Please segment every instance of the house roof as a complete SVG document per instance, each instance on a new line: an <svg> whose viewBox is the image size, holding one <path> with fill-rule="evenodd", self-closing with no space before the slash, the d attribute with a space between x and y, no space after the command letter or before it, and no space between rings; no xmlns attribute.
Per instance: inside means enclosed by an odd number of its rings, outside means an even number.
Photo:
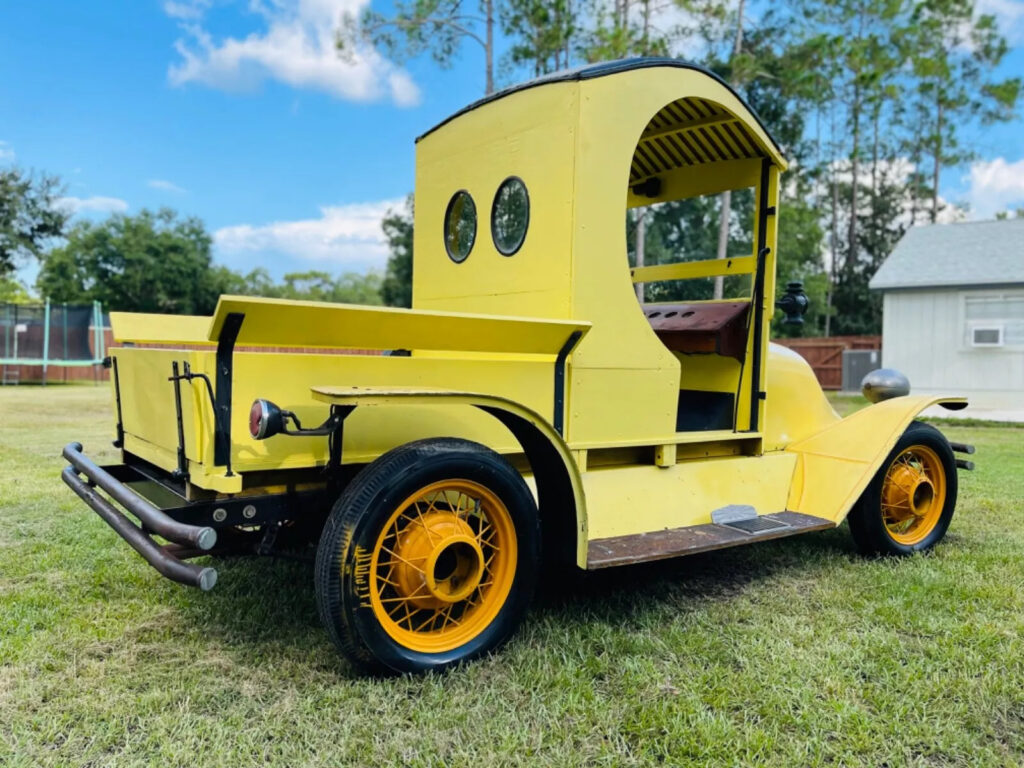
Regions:
<svg viewBox="0 0 1024 768"><path fill-rule="evenodd" d="M1003 220L915 226L909 229L869 283L871 289L892 289L983 285L1024 284L1024 218Z"/></svg>

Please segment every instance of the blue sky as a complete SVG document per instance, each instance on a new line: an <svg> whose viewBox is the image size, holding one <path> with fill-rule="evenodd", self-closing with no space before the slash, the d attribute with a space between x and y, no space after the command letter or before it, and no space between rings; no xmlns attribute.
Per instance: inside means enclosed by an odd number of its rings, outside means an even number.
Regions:
<svg viewBox="0 0 1024 768"><path fill-rule="evenodd" d="M365 0L138 0L131 2L33 2L5 3L0 11L0 160L56 173L66 180L69 200L83 217L167 205L202 218L215 237L216 260L240 270L265 265L274 275L310 268L360 271L382 265L385 253L379 233L379 217L413 188L414 137L483 93L482 54L469 44L454 69L444 72L426 57L399 67L366 50L349 63L337 60L331 44L332 30L342 11L361 8ZM945 174L944 197L971 202L980 217L1024 201L1024 122L990 129L979 144L981 162ZM984 0L986 8L998 13L1015 48L1002 67L1006 74L1024 74L1024 0Z"/></svg>

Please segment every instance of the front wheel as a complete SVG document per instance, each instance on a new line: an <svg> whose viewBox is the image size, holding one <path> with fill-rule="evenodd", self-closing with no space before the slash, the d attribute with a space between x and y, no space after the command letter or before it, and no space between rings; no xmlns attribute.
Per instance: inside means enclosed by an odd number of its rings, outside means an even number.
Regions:
<svg viewBox="0 0 1024 768"><path fill-rule="evenodd" d="M518 626L532 597L540 560L540 535L536 504L522 477L498 454L479 444L450 437L413 442L390 451L361 471L335 504L321 537L316 562L316 595L321 618L333 642L353 663L377 672L417 672L451 665L484 654L504 641Z"/></svg>
<svg viewBox="0 0 1024 768"><path fill-rule="evenodd" d="M935 427L914 421L903 434L848 517L851 532L859 550L866 554L903 555L929 550L943 538L952 520L957 497L957 479L954 453L946 438Z"/></svg>

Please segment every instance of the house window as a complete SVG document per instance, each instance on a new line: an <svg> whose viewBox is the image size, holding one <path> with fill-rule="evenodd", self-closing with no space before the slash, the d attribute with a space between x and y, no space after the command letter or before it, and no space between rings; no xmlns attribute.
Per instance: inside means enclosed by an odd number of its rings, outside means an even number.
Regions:
<svg viewBox="0 0 1024 768"><path fill-rule="evenodd" d="M1024 347L1024 294L997 294L985 296L965 296L965 342L968 347Z"/></svg>

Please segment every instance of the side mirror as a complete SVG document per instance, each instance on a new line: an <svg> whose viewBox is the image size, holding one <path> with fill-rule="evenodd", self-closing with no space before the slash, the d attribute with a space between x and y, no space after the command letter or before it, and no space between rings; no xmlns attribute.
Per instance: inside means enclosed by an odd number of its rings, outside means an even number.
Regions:
<svg viewBox="0 0 1024 768"><path fill-rule="evenodd" d="M803 316L809 308L809 300L800 281L789 282L783 296L776 301L776 306L782 310L785 316L784 323L798 325L804 322Z"/></svg>

